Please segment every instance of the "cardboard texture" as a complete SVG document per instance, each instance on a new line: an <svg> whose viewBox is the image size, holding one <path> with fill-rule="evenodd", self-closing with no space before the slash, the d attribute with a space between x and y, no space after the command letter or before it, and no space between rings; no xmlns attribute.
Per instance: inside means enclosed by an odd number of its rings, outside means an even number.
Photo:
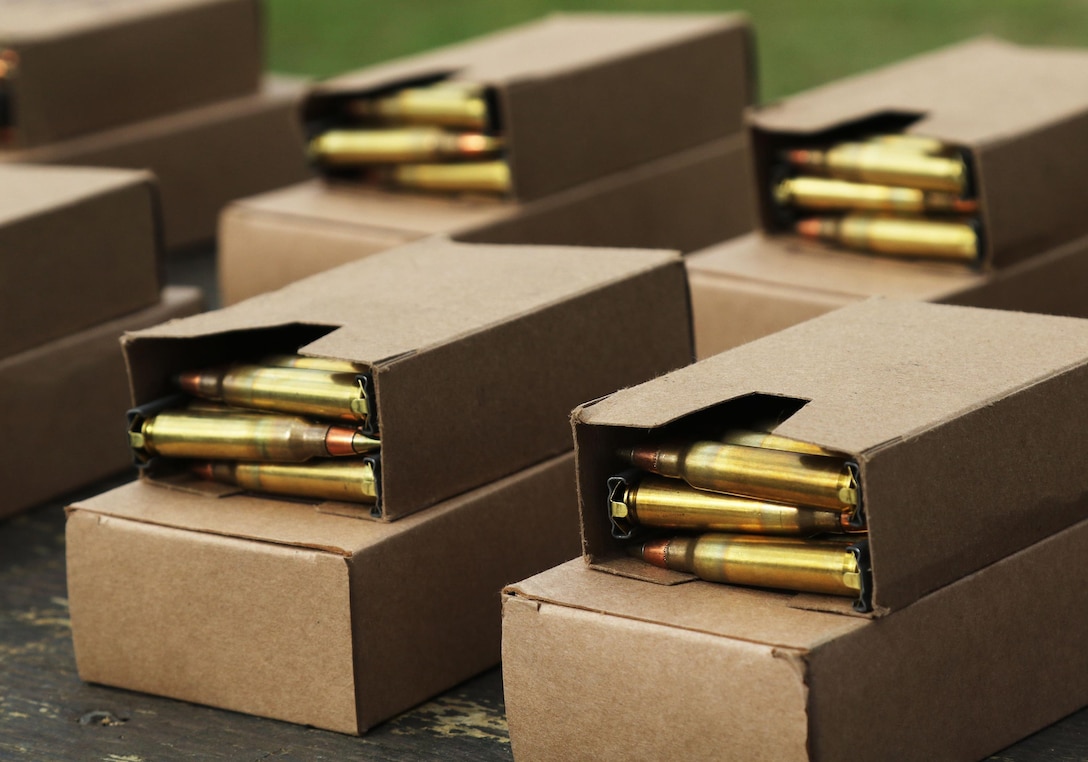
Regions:
<svg viewBox="0 0 1088 762"><path fill-rule="evenodd" d="M1088 549L1088 522L1081 522L880 619L866 620L791 608L788 595L700 582L665 588L591 570L577 559L506 589L503 604L503 670L505 703L514 755L519 760L579 758L614 760L683 758L766 760L837 760L858 758L954 760L980 759L1088 704L1088 658L1081 642L1088 623L1088 571L1082 561Z"/></svg>
<svg viewBox="0 0 1088 762"><path fill-rule="evenodd" d="M21 146L38 145L89 133L253 92L258 86L261 68L261 35L258 0L112 0L105 2L78 0L4 0L0 14L0 50L8 49L17 61L5 87L11 113L10 144Z"/></svg>
<svg viewBox="0 0 1088 762"><path fill-rule="evenodd" d="M1081 137L1088 126L1088 51L1027 48L993 39L977 39L811 90L747 113L755 157L763 228L774 232L769 171L772 158L785 144L854 137L867 130L886 129L936 138L964 149L973 168L983 230L983 269L1004 267L1088 233L1088 217L1084 214L1079 189L1088 168L1088 144Z"/></svg>
<svg viewBox="0 0 1088 762"><path fill-rule="evenodd" d="M0 518L9 515L131 467L132 457L123 433L121 414L129 397L124 363L118 340L121 334L197 312L203 306L199 289L171 287L164 290L159 304L0 360L0 396L4 401L4 414L0 420L0 477L6 486L0 499ZM78 432L78 456L65 457L62 469L56 460L44 454L56 452L58 432Z"/></svg>
<svg viewBox="0 0 1088 762"><path fill-rule="evenodd" d="M266 78L259 92L154 119L28 150L0 151L0 161L150 169L158 179L161 193L166 246L178 248L208 241L214 237L217 217L222 207L232 200L301 181L311 176L302 153L302 140L294 113L303 90L302 79L275 76Z"/></svg>
<svg viewBox="0 0 1088 762"><path fill-rule="evenodd" d="M794 240L754 233L696 252L685 259L691 292L697 358L708 357L838 308L874 296L1088 318L1088 303L1083 296L1083 285L1088 277L1088 237L1080 238L1000 270L977 272L935 263L910 262L829 250L814 251Z"/></svg>
<svg viewBox="0 0 1088 762"><path fill-rule="evenodd" d="M305 103L302 117L312 127L336 122L338 106L346 99L421 82L450 79L484 84L493 90L506 143L515 199L529 201L740 132L742 109L754 101L754 43L748 19L740 14L698 15L579 14L554 16L485 37L334 78L316 86Z"/></svg>
<svg viewBox="0 0 1088 762"><path fill-rule="evenodd" d="M220 500L136 482L70 507L67 530L68 592L78 673L86 680L348 733L359 733L499 662L500 624L497 595L505 584L568 559L579 551L572 454L567 453L391 525L332 513L298 502L238 495Z"/></svg>
<svg viewBox="0 0 1088 762"><path fill-rule="evenodd" d="M469 245L435 237L364 259L213 313L126 336L125 345L135 404L144 404L172 393L170 378L177 372L259 357L271 351L340 358L364 365L372 377L371 409L381 435L382 518L395 519L569 449L568 411L576 404L684 365L691 360L689 305L682 263L676 253L656 251Z"/></svg>
<svg viewBox="0 0 1088 762"><path fill-rule="evenodd" d="M155 304L160 296L160 233L157 191L154 179L148 173L113 170L0 166L0 287L0 359L115 317Z"/></svg>
<svg viewBox="0 0 1088 762"><path fill-rule="evenodd" d="M429 235L444 234L462 241L481 243L599 246L690 250L746 232L754 225L754 201L751 195L750 160L744 136L736 135L528 203L478 197L447 197L393 192L347 184L312 181L235 202L225 209L220 219L218 267L221 297L227 305L278 288L301 278Z"/></svg>
<svg viewBox="0 0 1088 762"><path fill-rule="evenodd" d="M1088 379L1088 322L1076 319L917 303L873 300L830 313L579 408L573 413L586 561L596 566L647 580L682 582L686 577L623 559L622 545L611 537L605 506L606 479L624 469L616 450L663 435L679 435L699 418L723 425L757 404L772 403L795 411L775 428L776 433L845 454L859 466L862 506L868 521L876 616L903 608L924 595L1088 517L1088 480L1077 464L1083 441L1079 425ZM833 606L848 600L801 595L795 605Z"/></svg>

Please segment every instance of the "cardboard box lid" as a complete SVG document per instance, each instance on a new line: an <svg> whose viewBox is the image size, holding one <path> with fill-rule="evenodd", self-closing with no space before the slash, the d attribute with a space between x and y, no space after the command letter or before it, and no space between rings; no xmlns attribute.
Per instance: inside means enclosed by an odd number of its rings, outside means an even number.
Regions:
<svg viewBox="0 0 1088 762"><path fill-rule="evenodd" d="M574 420L590 424L645 428L657 427L728 399L759 392L811 401L777 427L776 433L864 458L866 453L890 441L909 438L1048 377L1055 376L1088 362L1088 321L1069 318L909 302L870 300L828 314L576 409Z"/></svg>
<svg viewBox="0 0 1088 762"><path fill-rule="evenodd" d="M5 225L62 208L75 205L85 200L141 182L152 188L156 183L150 172L118 169L26 166L14 164L0 164L0 227Z"/></svg>
<svg viewBox="0 0 1088 762"><path fill-rule="evenodd" d="M27 40L35 41L61 37L92 29L113 27L139 19L188 10L198 6L220 4L223 0L111 0L108 2L5 2L0 20L0 42L11 44Z"/></svg>

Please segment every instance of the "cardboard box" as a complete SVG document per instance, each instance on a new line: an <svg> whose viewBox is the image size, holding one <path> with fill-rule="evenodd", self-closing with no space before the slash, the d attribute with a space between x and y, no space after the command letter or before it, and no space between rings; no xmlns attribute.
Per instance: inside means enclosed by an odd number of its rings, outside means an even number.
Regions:
<svg viewBox="0 0 1088 762"><path fill-rule="evenodd" d="M569 452L390 525L331 513L303 503L238 495L221 501L137 482L71 506L67 528L68 592L77 665L82 679L348 733L358 733L498 663L500 641L499 590L522 575L559 563L578 552L573 456Z"/></svg>
<svg viewBox="0 0 1088 762"><path fill-rule="evenodd" d="M447 79L486 85L499 115L516 199L529 201L740 132L742 109L754 101L754 42L747 18L738 14L698 15L577 14L559 15L474 40L331 79L315 87L304 105L303 116L310 131L345 123L341 108L346 100L386 90Z"/></svg>
<svg viewBox="0 0 1088 762"><path fill-rule="evenodd" d="M754 233L693 253L685 259L691 292L697 358L705 358L840 307L875 296L1088 318L1088 302L1084 298L1083 284L1088 281L1088 236L996 271L978 272L939 264L860 256L842 251L824 250L814 251L795 241Z"/></svg>
<svg viewBox="0 0 1088 762"><path fill-rule="evenodd" d="M663 251L469 245L436 237L369 257L222 310L126 336L125 347L136 406L175 393L170 381L177 372L285 352L350 360L369 368L363 383L369 390L370 419L381 435L381 496L376 510L384 520L396 519L570 449L568 414L575 404L683 365L691 360L689 305L682 262L675 253ZM192 488L228 492L229 488L189 478Z"/></svg>
<svg viewBox="0 0 1088 762"><path fill-rule="evenodd" d="M26 0L6 3L0 25L0 46L8 75L0 78L0 97L7 105L6 136L9 145L30 146L68 138L252 92L257 88L261 69L261 35L258 0L113 0L108 3L73 0Z"/></svg>
<svg viewBox="0 0 1088 762"><path fill-rule="evenodd" d="M155 303L159 300L161 260L158 198L154 177L144 172L90 169L0 166L0 186L5 188L0 201L0 359Z"/></svg>
<svg viewBox="0 0 1088 762"><path fill-rule="evenodd" d="M763 227L770 233L782 233L783 223L775 218L770 167L781 149L855 138L876 131L899 131L936 138L964 150L973 172L982 228L982 269L1004 267L1088 234L1088 222L1079 190L1088 168L1088 143L1080 138L1088 127L1088 50L1029 49L994 39L977 39L817 88L748 113L756 165L760 211ZM821 244L805 242L816 250Z"/></svg>
<svg viewBox="0 0 1088 762"><path fill-rule="evenodd" d="M118 342L120 334L200 311L201 293L195 288L170 287L163 290L161 303L0 360L0 399L4 400L5 413L0 419L0 477L6 485L0 498L0 518L9 515L131 467L132 457L124 436L123 414L129 395L123 356Z"/></svg>
<svg viewBox="0 0 1088 762"><path fill-rule="evenodd" d="M1088 623L1088 522L1081 522L880 619L866 620L792 608L788 595L698 582L672 587L647 585L619 576L596 573L578 559L507 589L503 605L503 669L505 702L513 752L518 760L581 758L604 760L666 759L839 760L860 758L978 760L1088 704L1088 656L1082 642Z"/></svg>
<svg viewBox="0 0 1088 762"><path fill-rule="evenodd" d="M30 150L0 152L0 162L22 162L149 169L158 177L161 191L166 246L177 249L213 239L217 217L222 207L233 199L302 181L311 175L305 161L294 109L303 90L302 80L282 77L267 77L260 92Z"/></svg>
<svg viewBox="0 0 1088 762"><path fill-rule="evenodd" d="M779 418L774 432L844 454L857 468L861 509L867 519L872 569L872 605L877 616L903 608L927 594L1088 517L1088 476L1077 465L1083 445L1080 414L1088 405L1088 320L916 303L873 300L830 313L574 410L585 559L594 567L644 580L642 585L680 583L693 577L657 568L625 556L622 543L611 536L605 496L607 478L626 469L618 450L665 436L691 439L694 425L710 425L719 431L752 415ZM851 613L849 599L801 593L789 605Z"/></svg>
<svg viewBox="0 0 1088 762"><path fill-rule="evenodd" d="M744 136L735 135L529 203L481 197L449 197L395 192L341 183L309 182L234 202L221 215L218 260L220 291L225 305L277 288L301 278L429 235L444 234L459 240L479 243L572 245L690 250L749 231L754 221L748 149Z"/></svg>

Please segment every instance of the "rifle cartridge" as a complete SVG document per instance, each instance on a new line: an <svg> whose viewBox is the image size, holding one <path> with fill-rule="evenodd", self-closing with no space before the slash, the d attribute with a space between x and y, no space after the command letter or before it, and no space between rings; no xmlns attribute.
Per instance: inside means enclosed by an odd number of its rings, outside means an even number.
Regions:
<svg viewBox="0 0 1088 762"><path fill-rule="evenodd" d="M339 373L309 368L273 367L254 365L237 365L224 368L184 372L178 375L177 384L184 391L194 396L236 406L325 418L365 422L368 414L368 402L361 384L352 373Z"/></svg>
<svg viewBox="0 0 1088 762"><path fill-rule="evenodd" d="M877 143L840 143L826 150L798 149L786 151L786 158L789 164L799 170L828 176L832 178L857 182L910 187L924 190L945 191L961 196L967 192L968 176L966 165L961 157L944 157L888 148Z"/></svg>
<svg viewBox="0 0 1088 762"><path fill-rule="evenodd" d="M718 532L734 532L771 535L808 536L824 533L843 533L849 530L849 515L841 511L800 507L694 489L678 480L652 476L645 476L635 481L616 484L610 495L610 514L614 522L624 525Z"/></svg>
<svg viewBox="0 0 1088 762"><path fill-rule="evenodd" d="M377 484L372 464L361 459L327 460L303 464L228 462L200 462L192 464L191 471L200 478L241 487L247 490L290 496L361 503L375 503L377 498Z"/></svg>
<svg viewBox="0 0 1088 762"><path fill-rule="evenodd" d="M190 407L182 410L169 410L139 421L129 435L131 447L140 454L197 459L290 462L301 462L316 458L352 456L378 450L380 442L346 426L313 423L301 417L278 415L274 413L194 410Z"/></svg>
<svg viewBox="0 0 1088 762"><path fill-rule="evenodd" d="M926 191L914 188L869 184L814 177L796 177L781 181L773 190L775 201L780 205L817 210L846 211L850 210L922 214L928 212L955 214L975 214L978 210L977 200L961 198L953 194L941 191Z"/></svg>
<svg viewBox="0 0 1088 762"><path fill-rule="evenodd" d="M323 370L339 373L365 373L365 368L347 361L330 358L285 354L276 354L263 357L257 364L274 367L290 367Z"/></svg>
<svg viewBox="0 0 1088 762"><path fill-rule="evenodd" d="M509 166L503 161L491 161L443 164L410 164L396 165L375 170L375 176L381 181L401 188L423 190L451 192L468 192L509 193L512 187Z"/></svg>
<svg viewBox="0 0 1088 762"><path fill-rule="evenodd" d="M780 450L797 453L834 456L834 454L817 445L800 441L758 429L740 428L732 428L725 431L719 439L723 443L776 450Z"/></svg>
<svg viewBox="0 0 1088 762"><path fill-rule="evenodd" d="M907 219L859 214L850 214L840 218L820 217L801 220L794 227L795 232L802 237L836 243L848 248L890 255L955 261L970 264L977 262L981 256L980 239L973 226L963 222L943 222L920 219Z"/></svg>
<svg viewBox="0 0 1088 762"><path fill-rule="evenodd" d="M495 157L502 151L502 138L476 133L452 133L437 127L422 126L393 129L373 129L331 130L312 139L309 144L309 154L313 160L325 166L348 167L373 164L418 163L453 159L475 160Z"/></svg>
<svg viewBox="0 0 1088 762"><path fill-rule="evenodd" d="M486 130L489 125L489 113L482 86L471 83L458 83L446 82L437 86L405 88L387 96L376 98L360 98L347 104L347 112L355 118L388 124L429 125L476 130Z"/></svg>
<svg viewBox="0 0 1088 762"><path fill-rule="evenodd" d="M707 581L854 597L862 591L862 571L855 556L848 548L850 543L832 540L811 540L711 533L695 537L681 536L647 541L628 550L632 555L661 568L691 573Z"/></svg>
<svg viewBox="0 0 1088 762"><path fill-rule="evenodd" d="M889 149L900 150L929 155L948 155L954 152L951 146L935 138L903 133L889 133L870 136L865 142L877 144Z"/></svg>
<svg viewBox="0 0 1088 762"><path fill-rule="evenodd" d="M844 458L799 453L706 441L699 441L688 445L639 446L621 454L635 467L662 476L682 479L695 488L791 505L853 512L858 506L857 484L852 470Z"/></svg>

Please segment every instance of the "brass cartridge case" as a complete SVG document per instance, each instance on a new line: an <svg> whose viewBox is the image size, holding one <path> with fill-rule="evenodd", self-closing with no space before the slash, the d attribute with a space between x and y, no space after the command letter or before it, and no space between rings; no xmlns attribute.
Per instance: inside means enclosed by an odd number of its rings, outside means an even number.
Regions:
<svg viewBox="0 0 1088 762"><path fill-rule="evenodd" d="M313 138L308 146L311 159L325 166L348 167L375 164L416 163L447 160L475 160L491 158L499 154L502 148L502 138L476 133L451 133L437 127L420 126L395 129L345 130L332 130Z"/></svg>
<svg viewBox="0 0 1088 762"><path fill-rule="evenodd" d="M372 465L360 459L319 461L303 464L225 462L206 462L193 464L191 471L200 478L238 486L248 490L290 496L361 503L376 503L378 489L376 477Z"/></svg>
<svg viewBox="0 0 1088 762"><path fill-rule="evenodd" d="M353 373L340 373L308 368L274 367L255 365L237 365L224 368L180 373L176 380L182 390L194 396L217 401L234 406L325 418L359 421L367 420L368 402L361 384Z"/></svg>
<svg viewBox="0 0 1088 762"><path fill-rule="evenodd" d="M475 130L486 130L489 125L489 113L482 86L470 83L458 83L448 82L429 87L405 88L385 97L361 99L350 102L347 107L348 113L358 119L388 124L429 125Z"/></svg>
<svg viewBox="0 0 1088 762"><path fill-rule="evenodd" d="M366 369L351 362L338 359L285 354L268 355L261 359L258 364L275 367L288 367L324 370L339 373L364 373Z"/></svg>
<svg viewBox="0 0 1088 762"><path fill-rule="evenodd" d="M786 504L853 512L858 506L858 490L853 472L844 459L822 455L814 455L705 441L700 441L688 445L668 444L660 447L648 446L637 447L625 454L630 463L639 469L663 476L682 479L695 488Z"/></svg>
<svg viewBox="0 0 1088 762"><path fill-rule="evenodd" d="M401 188L450 192L465 192L510 193L512 185L509 168L505 161L492 161L449 164L407 164L390 167L375 173L379 180Z"/></svg>
<svg viewBox="0 0 1088 762"><path fill-rule="evenodd" d="M709 581L853 597L859 596L862 588L862 573L855 556L842 541L810 540L715 533L692 537L682 536L648 541L631 549L632 555L660 567L690 573Z"/></svg>
<svg viewBox="0 0 1088 762"><path fill-rule="evenodd" d="M807 454L824 455L834 455L831 452L817 445L774 434L763 430L743 428L732 428L725 431L720 438L722 443Z"/></svg>
<svg viewBox="0 0 1088 762"><path fill-rule="evenodd" d="M928 213L973 214L978 211L977 200L963 199L953 194L940 191L926 191L913 188L869 184L814 177L797 177L781 181L774 189L775 202L781 205L816 210L845 211L851 210L919 214Z"/></svg>
<svg viewBox="0 0 1088 762"><path fill-rule="evenodd" d="M199 459L289 462L301 462L316 458L351 456L374 451L380 448L379 441L346 426L313 423L301 417L277 415L273 413L195 410L190 407L183 410L169 410L139 421L129 435L133 449L151 456Z"/></svg>
<svg viewBox="0 0 1088 762"><path fill-rule="evenodd" d="M813 218L800 221L795 226L795 232L803 237L836 243L848 248L889 255L956 261L969 264L977 262L981 255L979 236L970 224L962 222L943 222L920 219L908 219L857 214L852 214L839 218Z"/></svg>
<svg viewBox="0 0 1088 762"><path fill-rule="evenodd" d="M866 141L890 149L900 150L929 155L951 155L954 151L953 147L935 138L911 134L897 133L889 133L870 136Z"/></svg>
<svg viewBox="0 0 1088 762"><path fill-rule="evenodd" d="M695 489L675 479L646 476L629 483L617 484L610 495L610 511L613 521L625 525L689 530L795 536L810 536L823 533L842 533L848 530L848 514L835 510L798 507Z"/></svg>
<svg viewBox="0 0 1088 762"><path fill-rule="evenodd" d="M800 149L786 151L787 162L799 170L828 176L837 179L866 183L911 187L925 190L944 191L963 196L968 188L967 168L962 158L934 156L908 151L891 149L875 143L840 143L826 150Z"/></svg>

